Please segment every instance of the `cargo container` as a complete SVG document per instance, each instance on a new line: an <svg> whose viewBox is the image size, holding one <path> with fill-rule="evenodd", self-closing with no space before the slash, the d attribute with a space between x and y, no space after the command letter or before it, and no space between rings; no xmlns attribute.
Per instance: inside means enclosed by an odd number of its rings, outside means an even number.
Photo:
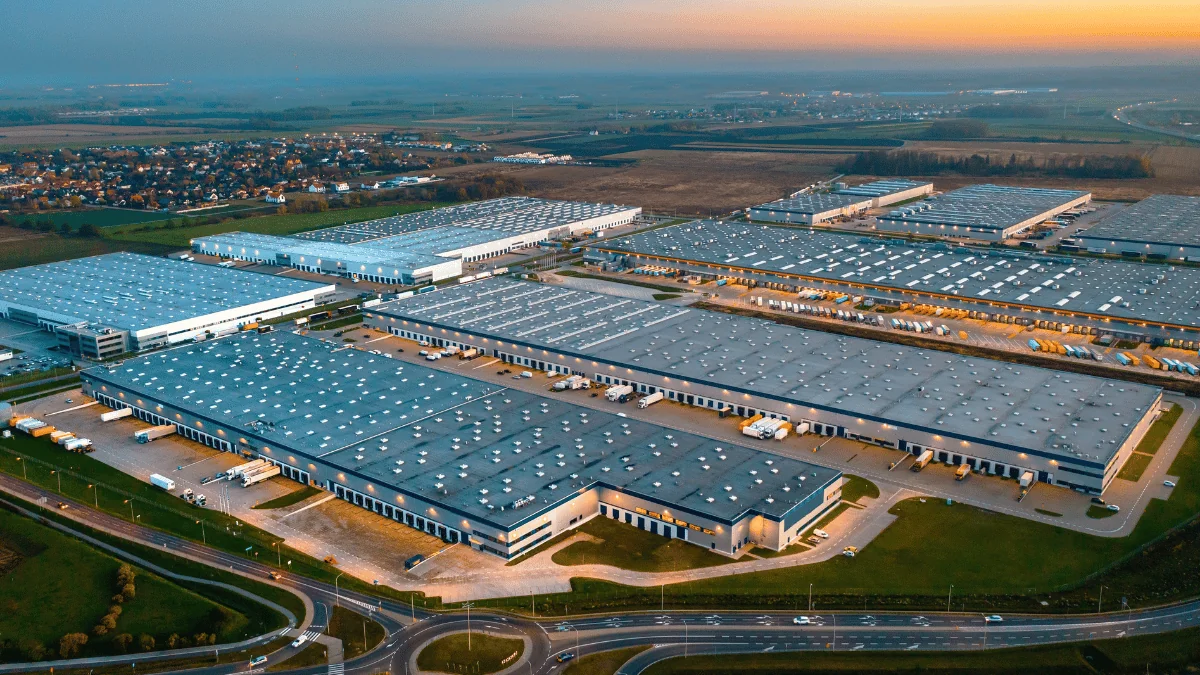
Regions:
<svg viewBox="0 0 1200 675"><path fill-rule="evenodd" d="M1020 487L1025 488L1029 487L1034 481L1034 474L1030 471L1024 471L1021 475L1019 481Z"/></svg>
<svg viewBox="0 0 1200 675"><path fill-rule="evenodd" d="M32 437L45 437L55 432L56 428L49 425L45 425L34 429L29 432Z"/></svg>
<svg viewBox="0 0 1200 675"><path fill-rule="evenodd" d="M910 470L919 472L928 465L933 458L933 452L930 450L924 450L915 460Z"/></svg>
<svg viewBox="0 0 1200 675"><path fill-rule="evenodd" d="M245 331L249 331L257 329L260 325L256 322L251 322L241 326L240 330Z"/></svg>
<svg viewBox="0 0 1200 675"><path fill-rule="evenodd" d="M971 465L963 463L957 468L955 472L955 477L957 481L961 481L965 479L971 472Z"/></svg>
<svg viewBox="0 0 1200 675"><path fill-rule="evenodd" d="M1029 347L1034 351L1041 351L1041 347L1035 339L1029 339L1028 342Z"/></svg>
<svg viewBox="0 0 1200 675"><path fill-rule="evenodd" d="M1121 365L1128 366L1132 363L1130 359L1126 354L1122 353L1117 353L1116 358Z"/></svg>
<svg viewBox="0 0 1200 675"><path fill-rule="evenodd" d="M406 570L411 570L424 561L425 557L421 554L418 554L411 557L404 562L404 566Z"/></svg>
<svg viewBox="0 0 1200 675"><path fill-rule="evenodd" d="M138 443L148 443L159 438L176 433L177 429L175 425L171 424L166 424L152 427L147 429L140 430L135 433L135 438Z"/></svg>
<svg viewBox="0 0 1200 675"><path fill-rule="evenodd" d="M121 408L123 409L109 411L104 413L100 417L101 422L107 422L112 421L133 415L133 408Z"/></svg>
<svg viewBox="0 0 1200 675"><path fill-rule="evenodd" d="M159 474L151 474L150 479L151 484L167 491L171 491L175 489L175 483L173 480Z"/></svg>
<svg viewBox="0 0 1200 675"><path fill-rule="evenodd" d="M968 339L968 335L965 331L959 330L958 333L959 338L963 340L967 340Z"/></svg>
<svg viewBox="0 0 1200 675"><path fill-rule="evenodd" d="M64 450L75 452L90 452L92 449L92 442L86 438L74 438L64 443Z"/></svg>
<svg viewBox="0 0 1200 675"><path fill-rule="evenodd" d="M657 402L663 400L664 396L662 392L658 391L647 396L639 400L638 405L639 408L644 409Z"/></svg>
<svg viewBox="0 0 1200 675"><path fill-rule="evenodd" d="M74 438L74 433L59 430L51 433L50 437L51 441L61 445L65 443L65 441Z"/></svg>
<svg viewBox="0 0 1200 675"><path fill-rule="evenodd" d="M752 424L764 418L762 414L757 414L749 418L743 419L738 425L739 430L743 429Z"/></svg>
<svg viewBox="0 0 1200 675"><path fill-rule="evenodd" d="M1123 352L1120 354L1129 359L1130 365L1137 366L1141 364L1141 360L1138 356L1134 355L1129 352Z"/></svg>
<svg viewBox="0 0 1200 675"><path fill-rule="evenodd" d="M1142 359L1146 366L1153 369L1159 370L1163 369L1162 364L1154 357L1150 355L1145 355Z"/></svg>
<svg viewBox="0 0 1200 675"><path fill-rule="evenodd" d="M1188 362L1181 362L1184 372L1185 372L1192 376L1196 376L1200 371L1195 365Z"/></svg>

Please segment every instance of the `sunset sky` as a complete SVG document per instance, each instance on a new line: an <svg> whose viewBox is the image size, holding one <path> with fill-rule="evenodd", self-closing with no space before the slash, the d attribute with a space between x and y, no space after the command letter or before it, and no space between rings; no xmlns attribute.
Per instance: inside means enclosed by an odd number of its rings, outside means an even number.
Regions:
<svg viewBox="0 0 1200 675"><path fill-rule="evenodd" d="M1105 62L1196 62L1200 57L1200 13L1195 0L848 0L446 0L205 0L53 0L6 4L6 29L0 51L18 74L60 73L69 65L81 77L104 74L134 76L215 74L233 69L243 74L278 72L299 61L311 70L335 71L351 66L370 72L451 62L495 68L561 68L607 62L653 64L630 53L705 54L713 58L756 52L847 60L863 56L921 60L937 54L942 65L990 63L992 56L1023 62L1087 64L1089 54L1104 54Z"/></svg>

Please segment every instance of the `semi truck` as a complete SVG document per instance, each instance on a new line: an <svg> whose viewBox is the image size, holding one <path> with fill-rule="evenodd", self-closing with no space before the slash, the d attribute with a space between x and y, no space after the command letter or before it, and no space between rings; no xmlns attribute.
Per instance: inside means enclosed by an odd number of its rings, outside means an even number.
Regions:
<svg viewBox="0 0 1200 675"><path fill-rule="evenodd" d="M273 464L268 465L242 474L242 486L247 487L266 480L281 473L280 467Z"/></svg>
<svg viewBox="0 0 1200 675"><path fill-rule="evenodd" d="M555 382L553 388L558 391L586 389L590 387L590 380L579 375L573 375L565 379Z"/></svg>
<svg viewBox="0 0 1200 675"><path fill-rule="evenodd" d="M955 472L955 476L956 480L961 481L965 479L971 472L971 466L965 463L960 465Z"/></svg>
<svg viewBox="0 0 1200 675"><path fill-rule="evenodd" d="M151 474L150 479L151 484L167 491L173 491L175 488L175 483L173 480L159 474Z"/></svg>
<svg viewBox="0 0 1200 675"><path fill-rule="evenodd" d="M112 421L133 415L133 408L122 408L122 409L105 412L99 417L102 422L107 422Z"/></svg>
<svg viewBox="0 0 1200 675"><path fill-rule="evenodd" d="M1019 482L1021 488L1027 488L1031 485L1034 480L1034 474L1030 471L1025 471L1020 475Z"/></svg>
<svg viewBox="0 0 1200 675"><path fill-rule="evenodd" d="M479 355L478 349L472 347L464 350L459 353L458 356L460 360L468 360L474 358Z"/></svg>
<svg viewBox="0 0 1200 675"><path fill-rule="evenodd" d="M263 459L258 459L233 467L225 472L226 478L231 479L238 478L248 471L252 471L260 467L265 466L270 463Z"/></svg>
<svg viewBox="0 0 1200 675"><path fill-rule="evenodd" d="M639 400L638 405L640 409L646 408L663 399L664 395L661 391L657 391Z"/></svg>
<svg viewBox="0 0 1200 675"><path fill-rule="evenodd" d="M135 434L135 438L138 443L148 443L159 438L173 434L177 431L175 425L169 424L164 425L160 425L137 431Z"/></svg>
<svg viewBox="0 0 1200 675"><path fill-rule="evenodd" d="M83 438L73 438L64 444L64 449L73 452L91 452L93 449L91 439Z"/></svg>
<svg viewBox="0 0 1200 675"><path fill-rule="evenodd" d="M916 459L911 467L911 470L918 472L925 468L933 458L933 452L930 450L925 450Z"/></svg>
<svg viewBox="0 0 1200 675"><path fill-rule="evenodd" d="M627 402L632 395L635 389L630 385L613 385L606 390L605 395L606 399L610 401L619 402L623 403Z"/></svg>
<svg viewBox="0 0 1200 675"><path fill-rule="evenodd" d="M743 427L741 431L744 435L760 439L770 439L783 440L790 432L792 428L791 424L783 420L774 418L763 418Z"/></svg>

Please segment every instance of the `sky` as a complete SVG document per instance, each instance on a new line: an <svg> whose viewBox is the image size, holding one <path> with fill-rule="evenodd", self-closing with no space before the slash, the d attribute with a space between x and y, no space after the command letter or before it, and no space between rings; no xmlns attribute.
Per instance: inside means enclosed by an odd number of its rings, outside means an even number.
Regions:
<svg viewBox="0 0 1200 675"><path fill-rule="evenodd" d="M5 3L5 39L0 41L0 55L8 66L0 74L0 88L7 81L74 81L277 76L295 70L323 75L396 73L410 69L523 70L684 69L778 67L859 67L866 63L922 66L1145 64L1200 61L1200 15L1196 0L694 0L252 0L43 0Z"/></svg>

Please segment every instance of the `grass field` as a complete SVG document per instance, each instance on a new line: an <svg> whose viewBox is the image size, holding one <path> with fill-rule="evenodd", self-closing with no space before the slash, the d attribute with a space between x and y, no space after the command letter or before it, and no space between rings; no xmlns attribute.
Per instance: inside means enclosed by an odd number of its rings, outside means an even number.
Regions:
<svg viewBox="0 0 1200 675"><path fill-rule="evenodd" d="M283 661L271 664L266 670L271 672L304 668L326 664L328 660L326 646L317 642L312 642L298 653Z"/></svg>
<svg viewBox="0 0 1200 675"><path fill-rule="evenodd" d="M868 480L858 476L846 474L844 483L842 487L842 496L843 500L857 503L860 499L865 498L877 499L880 494L878 486Z"/></svg>
<svg viewBox="0 0 1200 675"><path fill-rule="evenodd" d="M345 660L350 660L371 650L386 637L386 631L380 624L366 617L339 606L335 606L332 611L329 623L325 633L341 640L343 644L343 655Z"/></svg>
<svg viewBox="0 0 1200 675"><path fill-rule="evenodd" d="M35 214L24 214L13 217L12 221L14 225L24 222L37 223L51 221L57 230L64 222L74 231L84 224L91 224L100 228L163 221L176 217L175 214L156 211L148 211L111 208L87 208L79 210L50 212Z"/></svg>
<svg viewBox="0 0 1200 675"><path fill-rule="evenodd" d="M582 541L573 543L558 551L552 557L552 562L562 565L604 564L635 571L658 572L702 568L728 564L736 560L709 551L677 539L671 539L604 517L596 517L579 527L577 531L593 536L602 541Z"/></svg>
<svg viewBox="0 0 1200 675"><path fill-rule="evenodd" d="M1095 519L1103 519L1115 516L1117 512L1112 511L1103 506L1095 505L1089 505L1086 515L1087 517Z"/></svg>
<svg viewBox="0 0 1200 675"><path fill-rule="evenodd" d="M191 238L233 231L240 231L280 236L348 223L388 217L448 205L439 203L423 203L408 205L391 205L335 210L317 213L274 215L242 219L234 219L211 225L195 225L170 229L157 229L138 231L143 226L135 225L108 229L103 234L112 241L161 245L174 249L189 248Z"/></svg>
<svg viewBox="0 0 1200 675"><path fill-rule="evenodd" d="M502 670L518 659L523 651L524 645L523 640L497 637L476 632L470 636L470 649L468 649L468 637L466 633L450 635L436 640L425 647L417 657L417 663L421 670L450 673L469 673L473 675L484 675Z"/></svg>
<svg viewBox="0 0 1200 675"><path fill-rule="evenodd" d="M676 299L680 297L680 295L672 293L656 293L652 296L655 301L664 301Z"/></svg>
<svg viewBox="0 0 1200 675"><path fill-rule="evenodd" d="M578 658L563 671L563 675L614 675L622 664L638 654L650 648L649 646L634 647L612 650L586 655Z"/></svg>
<svg viewBox="0 0 1200 675"><path fill-rule="evenodd" d="M262 509L266 510L282 508L296 504L323 492L318 488L310 486L305 486L281 496L255 505L253 509Z"/></svg>
<svg viewBox="0 0 1200 675"><path fill-rule="evenodd" d="M821 607L928 608L944 607L947 588L953 583L956 604L977 610L997 609L1039 612L1081 611L1093 606L1101 583L1112 597L1126 597L1133 608L1200 594L1200 579L1184 570L1200 562L1200 525L1185 527L1159 543L1153 543L1173 528L1189 523L1200 510L1200 429L1193 428L1169 472L1182 478L1168 501L1152 500L1132 534L1123 538L1103 538L964 505L934 500L900 502L890 510L898 519L852 559L841 557L815 564L666 586L666 606L761 609L794 607L812 582ZM573 593L539 596L538 615L567 611L605 611L611 608L656 608L661 603L657 589L642 589L582 578L573 580ZM529 604L515 599L488 601L489 606L509 607L517 611ZM1138 550L1152 542L1155 548L1143 553Z"/></svg>
<svg viewBox="0 0 1200 675"><path fill-rule="evenodd" d="M9 511L0 510L0 546L17 553L23 559L0 579L0 595L4 608L0 615L0 636L17 636L52 646L64 634L74 632L91 633L92 629L109 610L110 598L117 592L116 581L120 561L68 536ZM84 654L105 654L113 651L112 637L120 633L147 634L164 641L171 633L190 636L200 632L218 632L218 642L241 638L242 630L249 622L246 616L222 606L204 596L138 568L135 582L136 596L124 603L114 631L104 636L92 635ZM6 654L9 660L20 659L20 654Z"/></svg>
<svg viewBox="0 0 1200 675"><path fill-rule="evenodd" d="M10 269L82 257L105 254L124 250L152 255L160 255L169 252L172 248L150 243L129 241L124 242L105 239L69 237L65 238L58 235L34 236L15 242L0 243L0 269Z"/></svg>
<svg viewBox="0 0 1200 675"><path fill-rule="evenodd" d="M1137 482L1153 460L1153 456L1134 452L1129 457L1118 473L1117 478L1133 482Z"/></svg>
<svg viewBox="0 0 1200 675"><path fill-rule="evenodd" d="M1151 426L1135 450L1137 452L1151 455L1155 454L1182 414L1182 408L1177 404L1171 404L1169 410L1161 415Z"/></svg>

